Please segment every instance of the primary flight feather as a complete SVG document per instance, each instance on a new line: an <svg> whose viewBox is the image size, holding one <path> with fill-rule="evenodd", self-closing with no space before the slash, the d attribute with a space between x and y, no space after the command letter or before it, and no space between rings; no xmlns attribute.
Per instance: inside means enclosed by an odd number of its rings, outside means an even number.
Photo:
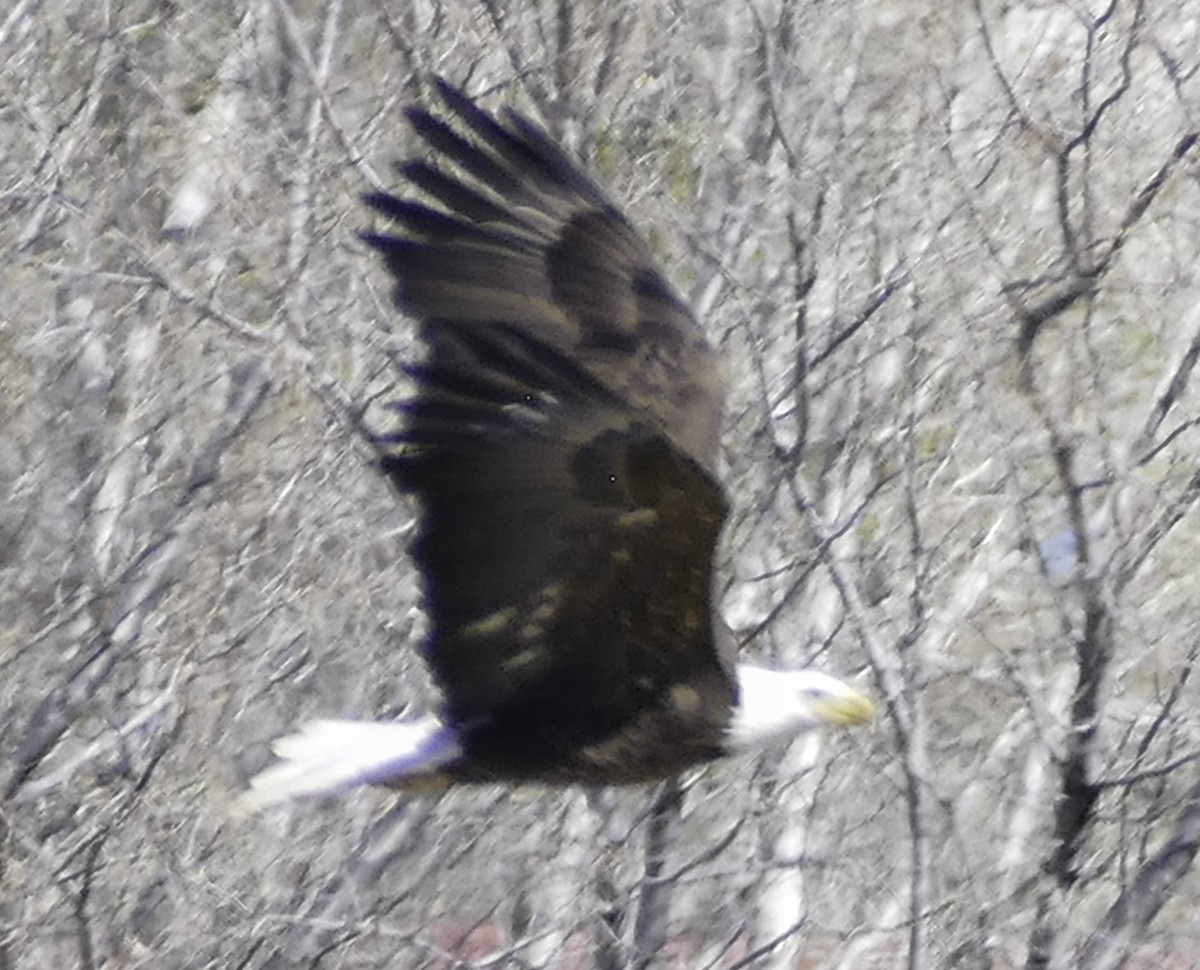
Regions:
<svg viewBox="0 0 1200 970"><path fill-rule="evenodd" d="M431 629L421 649L445 697L440 714L411 721L316 721L274 745L280 761L252 781L244 809L367 783L419 790L457 782L632 783L664 778L704 761L786 740L823 723L858 724L872 717L872 703L845 684L816 671L775 671L736 663L736 645L713 603L713 556L728 506L715 474L724 391L721 365L682 299L663 277L642 238L600 188L537 126L512 109L497 117L439 79L440 110L409 108L407 118L432 155L401 166L406 180L426 201L375 193L365 199L387 226L365 236L394 278L396 305L418 321L427 356L405 367L416 384L398 432L376 439L384 473L419 503L419 530L413 553L422 574Z"/></svg>

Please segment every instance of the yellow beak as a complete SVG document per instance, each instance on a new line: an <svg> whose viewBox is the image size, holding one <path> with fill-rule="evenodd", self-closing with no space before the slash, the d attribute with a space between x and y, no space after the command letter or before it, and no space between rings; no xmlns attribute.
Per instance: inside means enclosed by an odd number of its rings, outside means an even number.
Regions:
<svg viewBox="0 0 1200 970"><path fill-rule="evenodd" d="M846 687L846 693L829 697L818 702L815 706L816 713L823 719L831 723L843 726L860 726L870 722L874 718L876 711L875 705L868 697Z"/></svg>

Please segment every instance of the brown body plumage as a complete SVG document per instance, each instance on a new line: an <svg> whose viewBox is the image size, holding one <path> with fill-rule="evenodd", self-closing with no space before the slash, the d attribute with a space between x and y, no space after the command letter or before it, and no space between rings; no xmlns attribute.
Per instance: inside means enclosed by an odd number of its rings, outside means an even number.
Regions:
<svg viewBox="0 0 1200 970"><path fill-rule="evenodd" d="M440 94L463 135L422 109L408 113L415 129L453 169L410 161L402 172L439 204L437 208L378 194L367 201L399 230L367 236L397 280L397 303L420 321L429 359L410 369L418 385L402 432L382 442L385 470L422 502L421 530L415 549L433 625L425 652L447 697L447 720L460 728L465 757L450 770L471 777L641 781L717 755L734 697L731 658L716 651L711 599L713 550L726 510L721 490L705 466L715 462L723 391L718 365L692 316L659 273L642 239L596 186L543 133L512 112L503 127L458 92L439 84Z"/></svg>

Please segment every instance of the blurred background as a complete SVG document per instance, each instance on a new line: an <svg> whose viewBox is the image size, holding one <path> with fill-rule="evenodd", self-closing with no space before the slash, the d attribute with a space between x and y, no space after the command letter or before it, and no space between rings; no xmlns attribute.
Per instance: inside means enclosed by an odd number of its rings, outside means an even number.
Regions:
<svg viewBox="0 0 1200 970"><path fill-rule="evenodd" d="M0 970L131 968L993 968L1200 967L1200 776L1197 701L1200 403L1193 372L1200 357L1200 17L1184 0L935 3L924 0L358 0L224 2L16 0L0 16L0 933ZM735 508L720 554L722 607L754 658L857 677L881 703L873 729L811 737L762 759L725 763L652 790L464 789L434 800L367 791L235 823L227 809L278 735L311 716L397 717L437 703L415 650L424 626L408 544L414 510L374 470L357 421L396 388L395 359L412 351L413 324L391 309L388 280L355 235L370 224L359 195L395 183L392 165L416 150L401 108L429 97L432 73L536 117L611 189L692 305L734 374L725 427L724 474Z"/></svg>

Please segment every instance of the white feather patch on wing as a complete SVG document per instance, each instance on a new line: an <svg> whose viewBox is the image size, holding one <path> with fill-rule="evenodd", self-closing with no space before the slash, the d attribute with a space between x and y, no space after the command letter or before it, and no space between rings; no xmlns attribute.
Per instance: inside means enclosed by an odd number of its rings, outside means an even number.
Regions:
<svg viewBox="0 0 1200 970"><path fill-rule="evenodd" d="M272 749L281 760L251 779L250 788L235 801L233 812L243 816L292 799L332 794L361 785L387 783L434 772L462 754L455 733L433 716L414 721L390 722L319 720L303 725L299 733L277 739Z"/></svg>

